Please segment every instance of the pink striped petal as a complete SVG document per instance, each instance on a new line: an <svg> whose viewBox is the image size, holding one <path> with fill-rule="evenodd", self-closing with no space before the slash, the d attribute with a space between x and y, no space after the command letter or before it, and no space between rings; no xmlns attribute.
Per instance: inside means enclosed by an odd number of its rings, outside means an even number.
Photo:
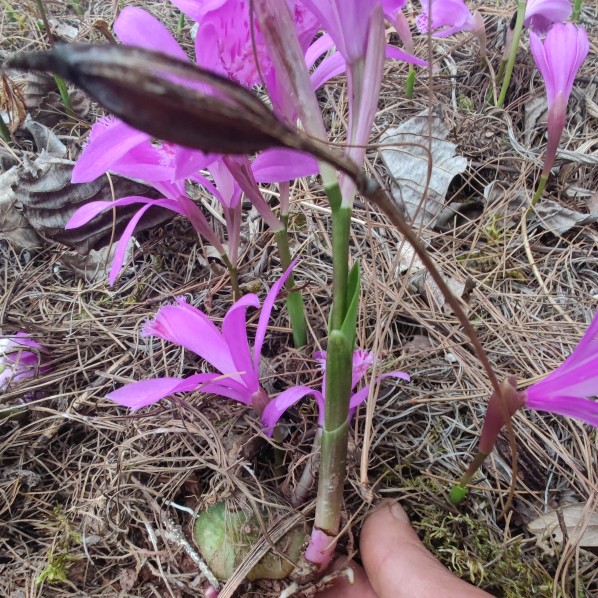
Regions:
<svg viewBox="0 0 598 598"><path fill-rule="evenodd" d="M259 370L254 369L251 352L247 337L246 311L248 307L259 308L260 304L258 297L254 294L248 294L243 297L233 304L225 316L222 325L222 335L229 348L231 356L235 366L235 370L239 372L244 372L241 377L250 394L259 389Z"/></svg>
<svg viewBox="0 0 598 598"><path fill-rule="evenodd" d="M280 278L274 284L269 291L261 309L255 337L253 358L254 362L254 370L259 372L259 363L264 339L273 306L276 299L281 289L297 263L298 259L295 259Z"/></svg>
<svg viewBox="0 0 598 598"><path fill-rule="evenodd" d="M262 414L262 420L265 426L264 433L271 437L274 428L284 413L293 405L306 396L311 394L318 402L318 404L323 404L324 400L320 392L305 386L295 386L285 390L269 402Z"/></svg>
<svg viewBox="0 0 598 598"><path fill-rule="evenodd" d="M286 149L271 149L261 152L253 162L251 166L256 181L260 183L273 183L284 182L303 177L319 173L319 167L316 159L309 155L304 153Z"/></svg>
<svg viewBox="0 0 598 598"><path fill-rule="evenodd" d="M139 381L120 388L107 394L107 398L123 406L136 410L156 402L177 392L181 392L193 390L203 383L208 382L217 377L217 374L196 374L185 379L177 378L158 378Z"/></svg>
<svg viewBox="0 0 598 598"><path fill-rule="evenodd" d="M73 169L71 179L73 183L82 183L91 181L111 170L112 166L122 160L127 161L126 154L134 147L149 140L150 136L145 133L136 130L117 119L104 119L93 125L89 140Z"/></svg>
<svg viewBox="0 0 598 598"><path fill-rule="evenodd" d="M149 50L158 51L183 61L188 61L186 54L165 26L148 12L140 8L128 6L121 11L114 25L114 32L124 44L141 47Z"/></svg>
<svg viewBox="0 0 598 598"><path fill-rule="evenodd" d="M143 335L155 336L174 343L195 353L224 374L232 374L237 371L228 346L222 334L208 316L198 309L186 303L183 298L178 298L176 305L168 305L161 307L154 319L146 324L142 330ZM241 380L236 374L232 379Z"/></svg>

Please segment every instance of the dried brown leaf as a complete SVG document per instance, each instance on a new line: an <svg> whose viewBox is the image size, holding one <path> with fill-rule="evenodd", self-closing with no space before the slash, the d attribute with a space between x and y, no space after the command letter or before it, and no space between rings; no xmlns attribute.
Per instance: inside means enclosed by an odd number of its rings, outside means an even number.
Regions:
<svg viewBox="0 0 598 598"><path fill-rule="evenodd" d="M13 133L22 125L26 117L26 110L24 96L20 89L6 74L2 73L0 80L1 84L0 89L0 118L3 118L6 113L6 117L8 129Z"/></svg>
<svg viewBox="0 0 598 598"><path fill-rule="evenodd" d="M14 166L0 176L0 232L17 247L23 248L40 247L43 239L64 244L86 256L92 249L99 249L108 245L113 238L118 239L126 225L139 207L132 205L102 214L83 227L71 230L64 230L65 225L76 210L83 205L93 200L109 200L113 197L110 182L106 176L85 184L72 184L70 180L74 163L61 158L67 150L51 131L38 123L31 122L26 125L42 152L32 161L27 160L21 165ZM112 183L116 197L139 195L147 197L160 197L156 191L142 184L120 177L112 177ZM148 211L136 230L143 230L172 219L172 213L159 207Z"/></svg>

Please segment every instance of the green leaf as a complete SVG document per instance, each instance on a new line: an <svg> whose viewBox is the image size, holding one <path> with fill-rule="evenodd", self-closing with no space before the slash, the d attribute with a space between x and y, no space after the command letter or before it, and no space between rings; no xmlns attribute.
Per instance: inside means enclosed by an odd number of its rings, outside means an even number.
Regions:
<svg viewBox="0 0 598 598"><path fill-rule="evenodd" d="M359 262L356 262L350 272L348 279L348 308L341 329L342 332L350 344L351 351L353 351L356 337L356 329L360 295L360 269Z"/></svg>

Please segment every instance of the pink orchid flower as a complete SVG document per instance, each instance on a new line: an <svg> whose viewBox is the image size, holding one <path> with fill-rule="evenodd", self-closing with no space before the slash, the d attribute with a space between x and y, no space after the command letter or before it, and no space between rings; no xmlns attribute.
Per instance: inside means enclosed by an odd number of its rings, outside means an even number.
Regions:
<svg viewBox="0 0 598 598"><path fill-rule="evenodd" d="M461 32L475 32L481 40L485 33L484 22L478 10L472 14L463 0L421 0L422 12L416 18L416 25L420 33L425 34L431 32L434 37L443 38Z"/></svg>
<svg viewBox="0 0 598 598"><path fill-rule="evenodd" d="M426 62L392 46L387 46L385 39L384 15L395 21L396 12L405 4L402 0L305 0L303 1L320 19L325 35L316 42L319 50L329 49L333 44L337 51L327 60L334 61L334 65L347 71L347 79L349 103L349 118L347 148L347 156L357 164L362 164L364 159L379 95L385 58L390 57L425 66ZM348 176L341 176L340 183L343 206L347 208L352 207L356 186ZM317 130L309 130L308 124L304 123L307 131L319 137L323 135Z"/></svg>
<svg viewBox="0 0 598 598"><path fill-rule="evenodd" d="M241 217L240 186L233 176L237 169L229 170L233 162L223 162L222 158L164 142L156 143L146 134L136 130L117 119L109 117L101 119L93 126L87 143L73 170L72 181L76 183L91 181L108 171L146 181L163 194L164 198L152 199L138 196L121 198L114 201L92 202L79 209L68 222L67 229L81 227L102 212L122 205L141 204L140 209L130 221L118 243L109 275L109 283L113 285L122 268L127 246L140 219L153 206L164 208L187 217L197 232L211 243L221 255L227 254L232 264L236 265L239 249ZM124 43L161 51L181 60L188 60L184 52L164 25L141 8L127 7L120 14L115 24L115 32ZM278 176L296 178L317 172L317 162L310 156L296 153L289 162L289 155L293 152L272 150L265 153L255 169L258 182L269 182ZM202 185L222 203L228 233L228 251L224 248L200 208L187 196L186 179ZM283 226L264 200L252 175L250 189L244 189L268 225L275 231ZM199 169L208 169L212 180L199 173Z"/></svg>
<svg viewBox="0 0 598 598"><path fill-rule="evenodd" d="M540 34L546 33L554 23L562 23L570 16L572 9L570 0L528 0L525 12L524 26Z"/></svg>
<svg viewBox="0 0 598 598"><path fill-rule="evenodd" d="M598 427L598 401L588 398L598 396L598 314L597 314L578 345L561 366L541 380L522 391L517 390L515 377L511 378L503 383L503 403L501 404L495 394L491 395L478 449L481 453L488 454L492 451L499 433L505 423L505 415L511 416L522 407L539 411L544 411L578 419L594 427Z"/></svg>
<svg viewBox="0 0 598 598"><path fill-rule="evenodd" d="M326 369L326 351L314 353L314 358L324 372L321 392L306 386L295 386L284 391L268 403L262 415L262 420L266 427L265 432L270 435L278 421L286 411L304 397L311 395L316 400L318 407L318 424L321 428L324 424ZM352 384L352 390L356 387L374 363L373 353L361 350L356 350L353 355ZM350 400L349 418L351 419L358 406L367 399L370 389L371 383L352 393ZM407 373L399 371L393 371L376 377L374 383L390 377L410 381L410 377Z"/></svg>
<svg viewBox="0 0 598 598"><path fill-rule="evenodd" d="M193 352L219 372L194 374L186 378L165 377L138 381L108 393L107 398L135 411L175 393L197 391L219 395L253 407L260 415L268 403L268 396L260 384L259 363L268 323L275 300L296 262L293 262L279 280L271 287L261 308L253 348L249 345L247 334L246 312L249 307L260 308L259 298L254 294L246 295L232 305L223 319L221 330L200 310L188 304L180 297L174 305L162 306L153 320L144 325L142 336L153 336L169 341Z"/></svg>
<svg viewBox="0 0 598 598"><path fill-rule="evenodd" d="M0 392L6 391L13 385L25 379L37 376L50 370L50 366L41 364L47 351L40 344L30 338L26 332L18 332L15 336L0 336Z"/></svg>
<svg viewBox="0 0 598 598"><path fill-rule="evenodd" d="M552 26L543 42L534 32L530 30L530 48L537 66L545 81L548 104L548 140L542 176L548 176L554 162L562 133L565 124L567 105L572 89L576 74L589 53L589 43L587 35L584 29L570 23L565 24L557 23Z"/></svg>

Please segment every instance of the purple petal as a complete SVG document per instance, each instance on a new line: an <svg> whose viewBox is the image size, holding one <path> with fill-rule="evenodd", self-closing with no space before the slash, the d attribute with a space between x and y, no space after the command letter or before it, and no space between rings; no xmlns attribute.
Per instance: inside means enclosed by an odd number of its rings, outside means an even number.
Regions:
<svg viewBox="0 0 598 598"><path fill-rule="evenodd" d="M254 342L254 353L253 358L255 371L259 371L259 363L264 339L273 306L276 299L281 289L297 263L298 259L295 259L279 279L271 288L268 293L261 309Z"/></svg>
<svg viewBox="0 0 598 598"><path fill-rule="evenodd" d="M316 90L323 86L328 81L334 77L344 73L347 69L347 64L345 59L340 52L335 52L335 53L325 58L318 66L310 76L312 89Z"/></svg>
<svg viewBox="0 0 598 598"><path fill-rule="evenodd" d="M147 204L139 209L127 224L117 244L108 278L110 287L114 285L116 279L121 271L126 254L126 250L130 240L139 221L143 216L152 206L152 204Z"/></svg>
<svg viewBox="0 0 598 598"><path fill-rule="evenodd" d="M305 54L305 60L307 68L311 69L319 58L334 46L334 42L329 34L324 34L312 43Z"/></svg>
<svg viewBox="0 0 598 598"><path fill-rule="evenodd" d="M90 202L79 208L70 218L65 227L66 230L77 228L86 224L95 217L106 210L116 207L130 205L137 203L147 204L150 203L181 213L180 209L174 200L170 200L165 198L157 199L152 199L141 196L129 196L113 201L96 201Z"/></svg>
<svg viewBox="0 0 598 598"><path fill-rule="evenodd" d="M371 384L369 384L352 395L350 399L350 419L357 407L367 399ZM393 371L380 376L375 379L375 384L387 378L392 377L410 382L410 375L401 371Z"/></svg>
<svg viewBox="0 0 598 598"><path fill-rule="evenodd" d="M571 13L572 9L570 0L528 0L526 7L525 14L524 26L532 29L536 32L542 34L546 33L552 24L565 22Z"/></svg>
<svg viewBox="0 0 598 598"><path fill-rule="evenodd" d="M93 125L89 140L78 159L72 172L71 179L73 183L82 183L94 180L111 169L116 164L122 161L126 164L128 160L126 154L134 147L150 139L150 135L136 130L117 119L104 119Z"/></svg>
<svg viewBox="0 0 598 598"><path fill-rule="evenodd" d="M200 22L205 15L207 13L218 8L227 2L229 0L205 0L201 1L195 0L170 0L170 2L195 22Z"/></svg>
<svg viewBox="0 0 598 598"><path fill-rule="evenodd" d="M401 49L391 45L386 45L386 57L391 59L400 60L412 64L424 67L428 67L428 63L424 60L417 57L402 50Z"/></svg>
<svg viewBox="0 0 598 598"><path fill-rule="evenodd" d="M354 388L361 380L367 371L374 363L374 358L373 353L359 349L354 351L352 363L352 381L351 388Z"/></svg>
<svg viewBox="0 0 598 598"><path fill-rule="evenodd" d="M114 32L124 44L141 47L149 50L158 51L183 61L188 61L186 54L165 26L157 19L143 9L135 7L125 7L121 12L114 25Z"/></svg>
<svg viewBox="0 0 598 598"><path fill-rule="evenodd" d="M251 167L257 183L273 183L284 182L319 173L319 167L316 159L309 155L304 153L286 149L270 149L262 152L253 162Z"/></svg>
<svg viewBox="0 0 598 598"><path fill-rule="evenodd" d="M259 308L260 304L258 297L254 294L248 294L243 297L234 303L228 311L224 318L222 325L222 334L228 346L236 371L246 373L240 374L242 379L250 394L259 389L259 370L254 368L251 352L248 341L247 336L246 311L248 307Z"/></svg>
<svg viewBox="0 0 598 598"><path fill-rule="evenodd" d="M221 333L211 320L200 310L186 303L183 298L178 298L176 305L168 305L161 307L154 319L145 325L142 332L144 336L155 336L174 343L195 353L224 374L235 374L237 370L231 355L229 347ZM233 375L231 379L240 381L239 375Z"/></svg>
<svg viewBox="0 0 598 598"><path fill-rule="evenodd" d="M270 401L263 411L261 418L265 426L264 433L271 437L274 428L284 413L293 405L306 396L310 394L315 397L319 405L323 404L324 400L320 392L311 388L304 386L295 386L285 390L276 397Z"/></svg>
<svg viewBox="0 0 598 598"><path fill-rule="evenodd" d="M123 406L136 410L158 401L177 392L182 392L194 390L199 385L218 377L218 374L196 374L185 379L177 378L158 378L139 381L120 388L107 394L107 398Z"/></svg>
<svg viewBox="0 0 598 598"><path fill-rule="evenodd" d="M561 396L542 399L538 397L533 398L528 396L525 405L528 408L557 414L575 418L595 427L598 427L598 402L590 399L571 396Z"/></svg>

